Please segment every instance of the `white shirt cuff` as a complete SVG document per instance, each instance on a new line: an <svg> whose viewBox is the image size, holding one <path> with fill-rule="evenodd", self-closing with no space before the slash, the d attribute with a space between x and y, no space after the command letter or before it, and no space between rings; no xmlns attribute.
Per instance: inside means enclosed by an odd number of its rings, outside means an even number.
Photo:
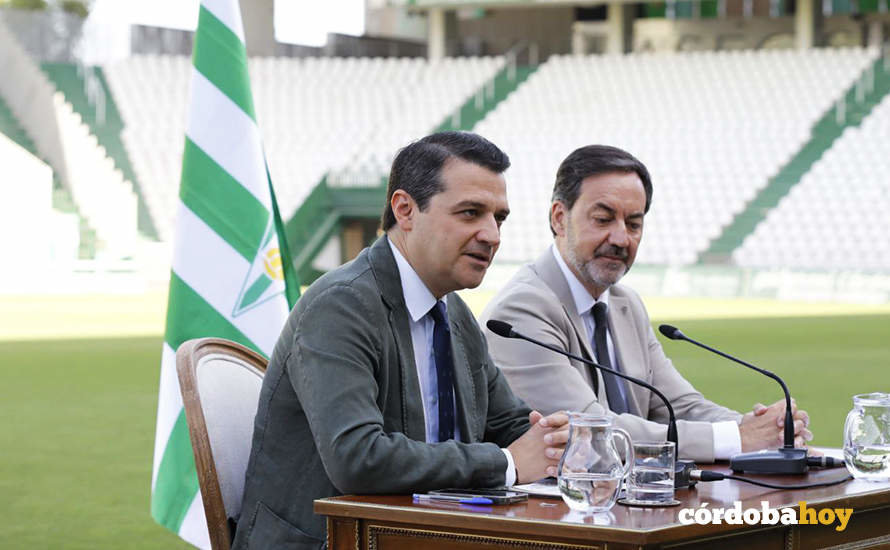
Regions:
<svg viewBox="0 0 890 550"><path fill-rule="evenodd" d="M516 473L514 461L511 453L505 448L501 448L507 460L507 467L505 475L505 481L504 485L507 487L513 486L516 482Z"/></svg>
<svg viewBox="0 0 890 550"><path fill-rule="evenodd" d="M738 423L733 420L712 423L714 454L715 459L728 459L732 456L741 452L741 438Z"/></svg>

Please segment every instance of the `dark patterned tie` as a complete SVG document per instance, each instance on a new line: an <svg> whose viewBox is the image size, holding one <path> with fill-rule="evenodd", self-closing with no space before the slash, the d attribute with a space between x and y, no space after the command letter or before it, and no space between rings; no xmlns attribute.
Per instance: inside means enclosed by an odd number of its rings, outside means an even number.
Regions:
<svg viewBox="0 0 890 550"><path fill-rule="evenodd" d="M592 309L595 324L594 337L597 362L602 366L619 370L617 366L613 367L609 356L607 342L607 305L603 302L596 302ZM627 387L624 380L608 372L600 371L604 382L610 409L617 414L631 412L627 398Z"/></svg>
<svg viewBox="0 0 890 550"><path fill-rule="evenodd" d="M450 330L448 323L445 304L441 301L437 301L435 305L430 311L435 323L434 328L433 346L437 376L438 398L438 441L446 441L454 438L454 426L455 420L453 382L453 364L451 351Z"/></svg>

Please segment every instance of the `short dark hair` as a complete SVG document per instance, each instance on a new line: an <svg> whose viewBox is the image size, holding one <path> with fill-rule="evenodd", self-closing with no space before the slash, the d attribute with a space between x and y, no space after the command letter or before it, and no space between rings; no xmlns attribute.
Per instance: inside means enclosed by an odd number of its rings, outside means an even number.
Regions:
<svg viewBox="0 0 890 550"><path fill-rule="evenodd" d="M443 184L441 180L441 169L447 160L454 157L476 164L499 174L504 172L510 165L509 157L495 145L480 135L468 132L449 131L432 134L410 144L400 150L392 164L387 190L386 203L382 217L382 231L388 231L396 222L391 206L391 198L396 190L403 189L416 201L420 210L425 211L431 197L443 191Z"/></svg>
<svg viewBox="0 0 890 550"><path fill-rule="evenodd" d="M635 172L639 177L643 185L646 197L645 212L649 211L653 190L650 174L644 164L630 153L615 147L603 145L590 145L577 149L564 159L558 169L551 200L562 202L570 211L579 196L582 181L587 177L612 172Z"/></svg>

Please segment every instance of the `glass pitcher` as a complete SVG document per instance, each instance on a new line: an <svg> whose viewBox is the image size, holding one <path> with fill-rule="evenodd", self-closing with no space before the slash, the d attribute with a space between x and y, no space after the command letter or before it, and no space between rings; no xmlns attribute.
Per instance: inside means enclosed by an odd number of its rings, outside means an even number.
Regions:
<svg viewBox="0 0 890 550"><path fill-rule="evenodd" d="M566 448L558 467L558 485L563 500L571 509L587 513L605 512L612 508L616 501L622 480L629 472L634 460L631 438L623 429L613 427L609 418L585 413L569 413L569 435ZM623 441L625 452L625 465L621 461L614 439L618 435Z"/></svg>
<svg viewBox="0 0 890 550"><path fill-rule="evenodd" d="M876 481L890 481L890 393L871 393L853 396L854 407L849 413L846 419L844 433L844 460L847 468L855 478Z"/></svg>

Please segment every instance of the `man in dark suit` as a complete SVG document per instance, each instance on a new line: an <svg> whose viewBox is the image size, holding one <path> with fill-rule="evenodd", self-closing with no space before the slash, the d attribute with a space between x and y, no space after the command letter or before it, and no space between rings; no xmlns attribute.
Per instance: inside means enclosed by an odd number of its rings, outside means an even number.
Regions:
<svg viewBox="0 0 890 550"><path fill-rule="evenodd" d="M273 352L261 393L234 548L320 548L325 538L325 521L312 513L312 500L343 493L408 493L448 487L496 487L553 475L567 437L566 416L559 412L545 418L517 399L488 355L485 339L469 309L453 291L479 285L498 247L500 227L508 212L503 174L510 162L506 155L485 139L470 133L451 132L431 135L402 149L392 165L383 223L384 235L351 262L323 276L308 289L293 310Z"/></svg>

